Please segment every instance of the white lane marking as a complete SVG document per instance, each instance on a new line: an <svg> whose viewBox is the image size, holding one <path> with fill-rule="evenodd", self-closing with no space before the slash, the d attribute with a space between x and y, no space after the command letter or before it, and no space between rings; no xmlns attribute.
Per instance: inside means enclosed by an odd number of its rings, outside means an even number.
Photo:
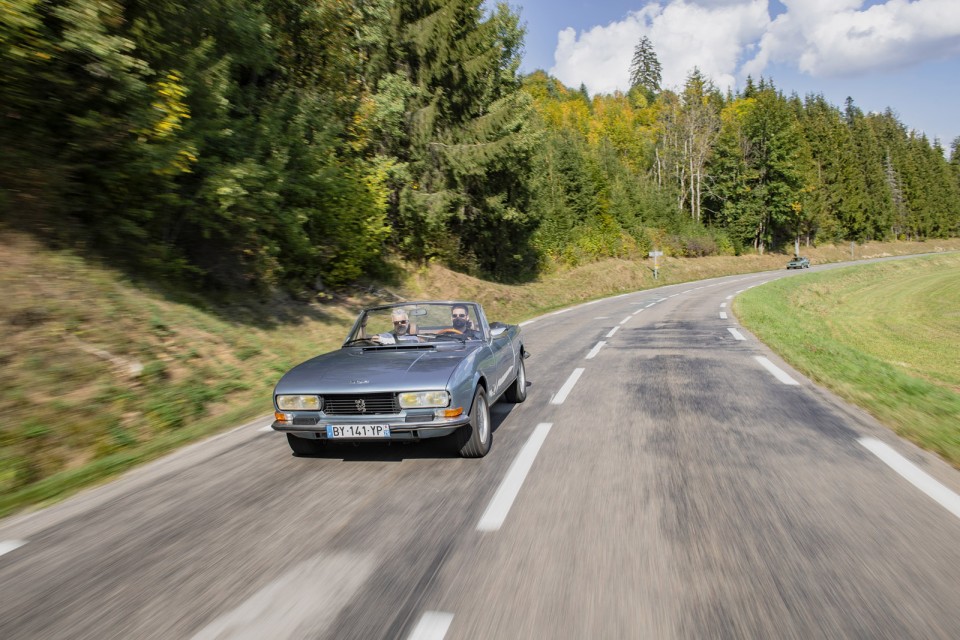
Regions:
<svg viewBox="0 0 960 640"><path fill-rule="evenodd" d="M270 423L258 429L259 432L265 432L272 431L272 423Z"/></svg>
<svg viewBox="0 0 960 640"><path fill-rule="evenodd" d="M551 401L551 404L562 404L584 371L584 368L576 368L571 374L556 395Z"/></svg>
<svg viewBox="0 0 960 640"><path fill-rule="evenodd" d="M737 294L741 293L747 289L742 289L735 292Z"/></svg>
<svg viewBox="0 0 960 640"><path fill-rule="evenodd" d="M0 556L4 555L13 551L25 545L27 541L23 540L8 540L0 542Z"/></svg>
<svg viewBox="0 0 960 640"><path fill-rule="evenodd" d="M727 317L728 317L726 312L721 311L719 314L720 319L727 319Z"/></svg>
<svg viewBox="0 0 960 640"><path fill-rule="evenodd" d="M670 298L672 298L677 296L681 294L677 293L676 293L671 295L667 297Z"/></svg>
<svg viewBox="0 0 960 640"><path fill-rule="evenodd" d="M728 330L733 336L736 340L741 341L746 340L746 338L736 329L728 326Z"/></svg>
<svg viewBox="0 0 960 640"><path fill-rule="evenodd" d="M593 359L597 355L600 350L606 343L605 341L599 341L591 350L587 355L585 359Z"/></svg>
<svg viewBox="0 0 960 640"><path fill-rule="evenodd" d="M622 325L626 323L626 322L630 320L631 316L632 315L628 315L618 324Z"/></svg>
<svg viewBox="0 0 960 640"><path fill-rule="evenodd" d="M610 317L608 316L600 316L593 318L596 320L603 319L607 319Z"/></svg>
<svg viewBox="0 0 960 640"><path fill-rule="evenodd" d="M655 302L646 305L645 308L649 308L655 305L656 304Z"/></svg>
<svg viewBox="0 0 960 640"><path fill-rule="evenodd" d="M720 307L723 308L724 308L728 305L727 304L726 302L722 303L721 303Z"/></svg>
<svg viewBox="0 0 960 640"><path fill-rule="evenodd" d="M696 289L689 289L691 290L687 290L680 292L683 294L691 292L695 290Z"/></svg>
<svg viewBox="0 0 960 640"><path fill-rule="evenodd" d="M520 323L519 324L518 326L522 326L520 327L526 326L535 322L536 321L535 319L531 319Z"/></svg>
<svg viewBox="0 0 960 640"><path fill-rule="evenodd" d="M477 531L496 531L500 529L540 449L552 426L552 423L539 423L515 459L477 525Z"/></svg>
<svg viewBox="0 0 960 640"><path fill-rule="evenodd" d="M605 337L610 338L614 335L619 328L619 326L614 326L608 333Z"/></svg>
<svg viewBox="0 0 960 640"><path fill-rule="evenodd" d="M339 553L328 556L317 556L298 565L260 590L236 608L214 620L193 636L193 640L224 639L237 640L299 637L324 635L323 631L333 623L343 607L347 606L377 566L372 555L363 555L352 553Z"/></svg>
<svg viewBox="0 0 960 640"><path fill-rule="evenodd" d="M753 356L758 362L781 382L788 385L798 385L799 383L791 377L784 371L778 367L767 358L762 356Z"/></svg>
<svg viewBox="0 0 960 640"><path fill-rule="evenodd" d="M888 445L876 439L865 437L859 439L859 443L873 453L886 464L912 484L940 504L960 519L960 496L931 477L901 455Z"/></svg>
<svg viewBox="0 0 960 640"><path fill-rule="evenodd" d="M408 640L443 640L455 615L451 613L432 611L427 611L423 615L416 626L408 636Z"/></svg>
<svg viewBox="0 0 960 640"><path fill-rule="evenodd" d="M632 315L636 315L642 312L645 309L638 309L632 313Z"/></svg>
<svg viewBox="0 0 960 640"><path fill-rule="evenodd" d="M551 313L551 314L548 315L558 315L569 312L572 308L565 308L567 309L562 309Z"/></svg>
<svg viewBox="0 0 960 640"><path fill-rule="evenodd" d="M728 296L724 299L728 300L732 299L733 296L734 298L733 294L732 294Z"/></svg>

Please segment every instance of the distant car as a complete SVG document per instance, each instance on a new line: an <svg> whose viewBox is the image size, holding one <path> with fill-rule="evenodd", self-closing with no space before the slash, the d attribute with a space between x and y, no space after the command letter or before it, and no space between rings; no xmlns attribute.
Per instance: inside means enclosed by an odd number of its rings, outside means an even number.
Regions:
<svg viewBox="0 0 960 640"><path fill-rule="evenodd" d="M285 433L294 455L315 455L332 441L379 442L411 441L448 436L462 457L484 457L492 443L490 406L502 397L513 403L524 402L527 393L524 361L527 356L519 326L488 322L481 306L474 302L452 301L424 301L371 307L361 312L341 348L299 364L282 377L274 389L275 422L272 429Z"/></svg>
<svg viewBox="0 0 960 640"><path fill-rule="evenodd" d="M810 267L810 262L808 258L804 257L796 257L787 264L787 269L801 269Z"/></svg>

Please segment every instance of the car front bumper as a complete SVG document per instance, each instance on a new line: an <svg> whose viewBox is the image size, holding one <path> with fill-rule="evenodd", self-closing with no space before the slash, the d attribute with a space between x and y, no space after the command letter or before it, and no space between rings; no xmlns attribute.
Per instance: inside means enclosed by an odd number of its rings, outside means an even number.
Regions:
<svg viewBox="0 0 960 640"><path fill-rule="evenodd" d="M293 434L303 438L327 440L327 426L367 425L372 424L389 426L390 438L355 438L354 441L414 441L450 435L459 428L470 423L469 416L463 415L456 418L447 418L411 421L412 416L398 419L395 415L381 419L375 416L370 416L363 420L333 420L323 417L317 418L315 424L305 424L313 418L300 418L293 421L273 421L272 428L276 431ZM336 438L336 440L350 441L350 438Z"/></svg>

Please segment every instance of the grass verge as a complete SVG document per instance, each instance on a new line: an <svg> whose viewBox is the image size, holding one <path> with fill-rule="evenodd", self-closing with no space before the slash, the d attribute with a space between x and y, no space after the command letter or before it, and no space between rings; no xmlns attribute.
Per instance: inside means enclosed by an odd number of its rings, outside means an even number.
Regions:
<svg viewBox="0 0 960 640"><path fill-rule="evenodd" d="M881 422L922 447L934 451L960 469L960 358L956 357L960 339L960 255L952 254L905 261L892 261L779 280L737 296L733 309L740 321L795 368L843 398L867 410Z"/></svg>

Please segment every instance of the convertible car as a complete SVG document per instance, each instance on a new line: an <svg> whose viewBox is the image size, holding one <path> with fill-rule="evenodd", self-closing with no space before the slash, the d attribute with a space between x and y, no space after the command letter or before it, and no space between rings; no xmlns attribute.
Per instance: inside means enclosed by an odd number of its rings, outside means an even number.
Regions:
<svg viewBox="0 0 960 640"><path fill-rule="evenodd" d="M488 322L481 306L475 302L453 301L405 302L362 310L341 348L297 365L280 379L274 391L275 418L273 429L286 433L292 452L300 457L318 454L330 441L410 441L447 436L463 457L483 457L490 449L492 438L489 406L502 398L518 404L526 399L525 351L519 326Z"/></svg>

